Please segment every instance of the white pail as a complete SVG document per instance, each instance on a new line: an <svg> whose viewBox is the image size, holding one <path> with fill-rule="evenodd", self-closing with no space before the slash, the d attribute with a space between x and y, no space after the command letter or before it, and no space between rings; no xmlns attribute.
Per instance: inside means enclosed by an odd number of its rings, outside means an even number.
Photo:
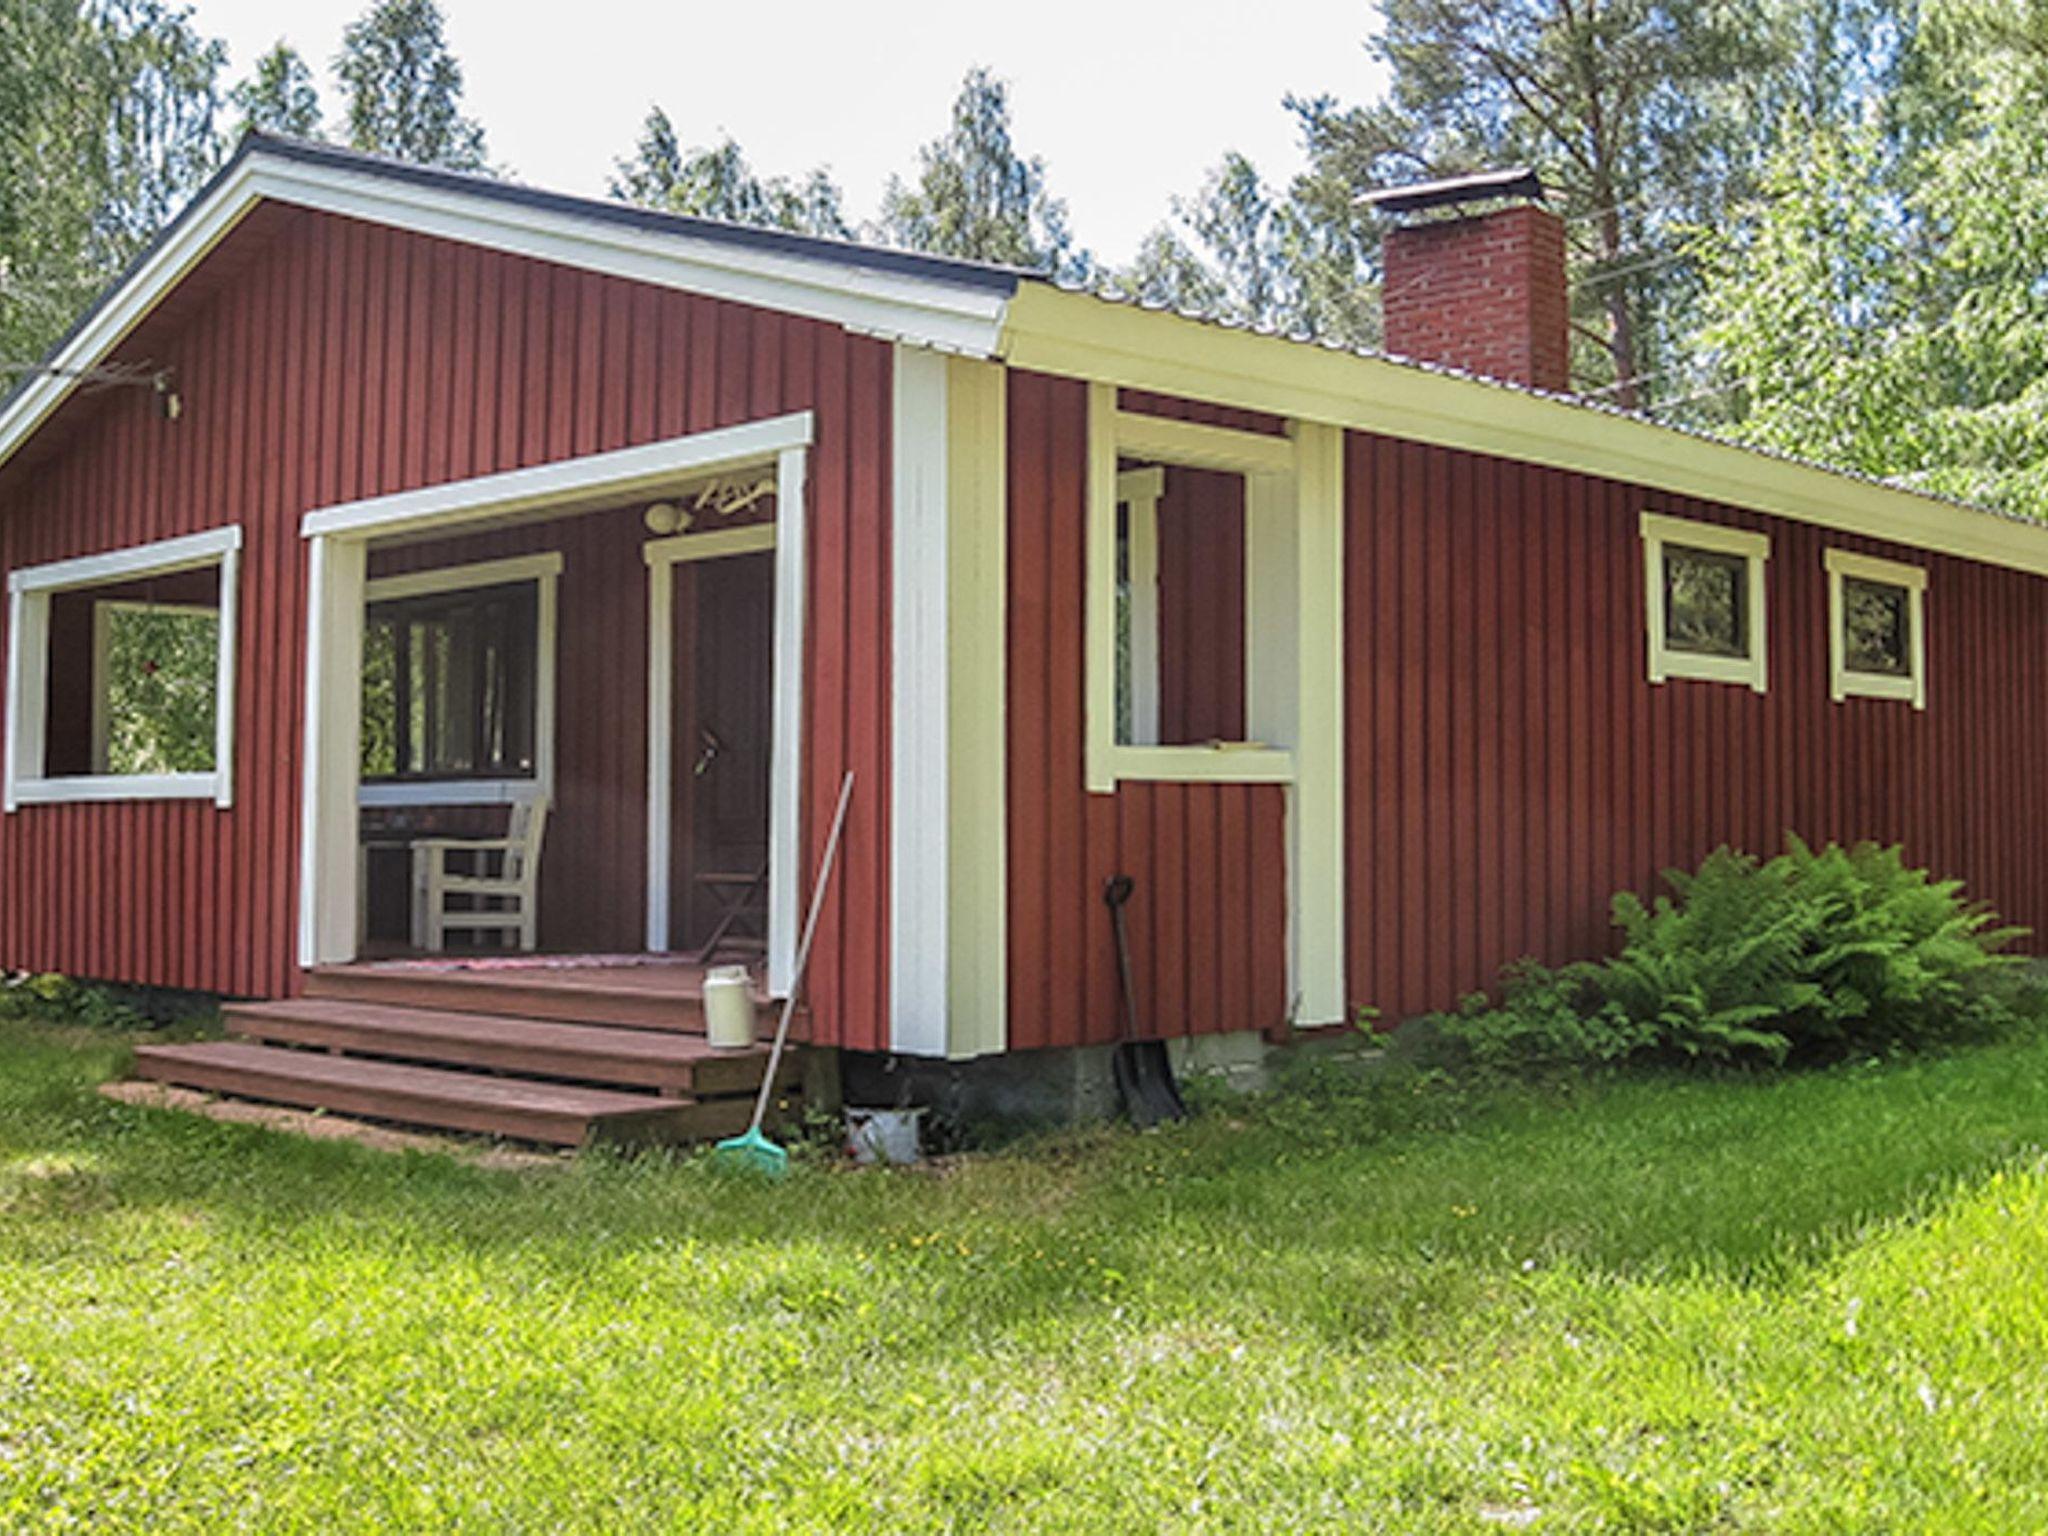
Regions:
<svg viewBox="0 0 2048 1536"><path fill-rule="evenodd" d="M703 1004L709 1046L719 1049L739 1049L754 1044L755 1006L748 970L743 966L731 965L711 968L703 983Z"/></svg>

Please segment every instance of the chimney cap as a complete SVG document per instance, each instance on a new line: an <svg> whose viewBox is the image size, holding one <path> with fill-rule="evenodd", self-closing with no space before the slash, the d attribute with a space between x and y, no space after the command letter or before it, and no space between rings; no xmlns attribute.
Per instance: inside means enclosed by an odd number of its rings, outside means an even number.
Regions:
<svg viewBox="0 0 2048 1536"><path fill-rule="evenodd" d="M1538 202L1545 198L1545 189L1536 171L1528 167L1508 168L1364 192L1355 199L1357 203L1392 215L1503 198L1524 198Z"/></svg>

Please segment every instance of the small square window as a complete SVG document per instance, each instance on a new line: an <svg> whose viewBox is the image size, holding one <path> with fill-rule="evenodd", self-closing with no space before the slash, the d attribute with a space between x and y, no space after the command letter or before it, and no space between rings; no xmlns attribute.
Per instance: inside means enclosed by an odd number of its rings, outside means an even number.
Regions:
<svg viewBox="0 0 2048 1536"><path fill-rule="evenodd" d="M1764 568L1769 555L1769 536L1741 529L1644 513L1640 523L1645 552L1646 624L1649 680L1693 679L1744 684L1761 693L1767 684Z"/></svg>
<svg viewBox="0 0 2048 1536"><path fill-rule="evenodd" d="M1892 584L1845 577L1843 584L1843 664L1848 671L1885 676L1910 676L1911 605L1909 588Z"/></svg>
<svg viewBox="0 0 2048 1536"><path fill-rule="evenodd" d="M1898 700L1925 708L1923 609L1926 573L1922 568L1831 549L1824 556L1829 582L1831 693L1837 702L1853 696Z"/></svg>
<svg viewBox="0 0 2048 1536"><path fill-rule="evenodd" d="M1707 656L1743 658L1748 655L1750 637L1747 615L1748 562L1744 557L1667 543L1663 556L1665 595L1665 649Z"/></svg>

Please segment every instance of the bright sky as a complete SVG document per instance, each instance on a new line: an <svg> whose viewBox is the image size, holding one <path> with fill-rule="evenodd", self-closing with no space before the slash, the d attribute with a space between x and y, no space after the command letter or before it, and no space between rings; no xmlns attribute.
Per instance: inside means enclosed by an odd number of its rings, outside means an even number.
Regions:
<svg viewBox="0 0 2048 1536"><path fill-rule="evenodd" d="M665 106L686 145L706 144L728 130L763 174L794 174L824 162L843 185L855 220L873 215L887 175L912 170L917 147L940 134L963 73L985 63L1011 82L1016 137L1024 152L1042 156L1079 238L1112 263L1126 260L1175 194L1190 194L1227 147L1242 150L1273 180L1292 175L1302 158L1283 95L1330 93L1350 103L1372 94L1378 80L1361 41L1377 18L1367 0L1056 0L1020 8L961 0L674 0L442 0L451 42L465 68L468 107L486 126L491 157L525 181L560 191L601 194L613 160L630 150L649 104ZM198 28L229 43L233 78L282 34L314 65L330 118L336 106L327 71L345 24L368 0L195 0Z"/></svg>

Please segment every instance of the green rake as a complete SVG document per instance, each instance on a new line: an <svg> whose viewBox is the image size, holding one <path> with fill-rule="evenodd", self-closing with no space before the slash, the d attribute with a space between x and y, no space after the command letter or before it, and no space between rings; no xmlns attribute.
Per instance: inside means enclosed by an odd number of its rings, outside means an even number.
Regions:
<svg viewBox="0 0 2048 1536"><path fill-rule="evenodd" d="M777 1179L787 1173L790 1159L787 1150L766 1136L762 1128L775 1085L792 1018L806 974L814 934L830 882L854 784L854 773L846 772L796 959L795 969L785 1000L750 1126L745 1132L718 1142L713 1155L719 1163Z"/></svg>

